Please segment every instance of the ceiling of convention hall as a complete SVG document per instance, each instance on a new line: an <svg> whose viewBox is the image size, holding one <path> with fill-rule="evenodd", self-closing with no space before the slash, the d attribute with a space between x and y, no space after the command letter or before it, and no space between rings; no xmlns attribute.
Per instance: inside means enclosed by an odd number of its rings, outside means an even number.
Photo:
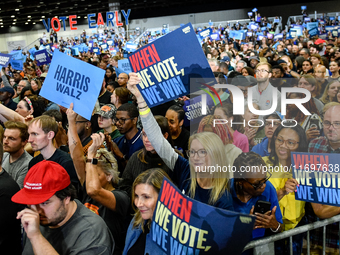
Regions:
<svg viewBox="0 0 340 255"><path fill-rule="evenodd" d="M122 1L116 0L58 0L4 0L0 2L0 27L21 26L39 24L44 19L63 16L76 15L78 19L87 19L87 14L94 13L104 13L109 11L109 2L114 5L118 2L119 9L126 10L131 9L131 14L129 19L135 19L170 15L199 12L245 8L251 8L264 6L268 6L268 2L260 4L258 0L255 7L255 1L237 1L215 0L177 0L173 1L165 0L126 0ZM282 1L272 1L269 5L278 5L283 3ZM285 0L284 4L296 3L296 0ZM300 3L317 2L312 0L307 1L299 0Z"/></svg>

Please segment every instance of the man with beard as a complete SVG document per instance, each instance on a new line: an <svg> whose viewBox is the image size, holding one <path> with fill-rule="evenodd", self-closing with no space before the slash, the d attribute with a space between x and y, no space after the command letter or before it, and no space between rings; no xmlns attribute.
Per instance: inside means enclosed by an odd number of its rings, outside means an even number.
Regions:
<svg viewBox="0 0 340 255"><path fill-rule="evenodd" d="M28 132L28 128L26 124L19 122L7 121L5 124L5 129L3 138L3 142L4 154L2 162L2 166L6 171L21 188L23 188L23 182L28 170L28 165L32 157L24 148L27 143L29 135Z"/></svg>
<svg viewBox="0 0 340 255"><path fill-rule="evenodd" d="M75 200L76 190L72 185L69 175L63 167L54 162L45 160L38 163L31 168L26 177L24 183L24 188L18 192L12 197L12 201L19 204L25 204L29 207L18 213L17 219L21 219L21 222L24 229L23 244L23 255L58 254L100 254L111 255L114 248L114 242L111 234L102 218L89 210L77 200Z"/></svg>
<svg viewBox="0 0 340 255"><path fill-rule="evenodd" d="M252 99L257 101L261 110L273 109L272 110L272 112L276 111L280 111L281 103L281 94L276 88L271 85L269 81L272 76L272 68L270 64L266 62L260 62L256 67L255 69L256 77L258 84L255 86L248 89L248 93L252 93ZM273 90L276 90L277 98L277 103L276 108L272 109L273 101Z"/></svg>
<svg viewBox="0 0 340 255"><path fill-rule="evenodd" d="M308 152L313 153L340 153L340 116L339 112L340 110L340 106L336 105L329 108L325 113L323 121L323 130L325 135L315 139L311 140L308 147Z"/></svg>
<svg viewBox="0 0 340 255"><path fill-rule="evenodd" d="M281 65L277 65L272 67L272 76L270 80L270 83L275 87L281 92L281 88L284 87L292 87L286 82L286 78L284 78L284 74L285 74L283 67Z"/></svg>
<svg viewBox="0 0 340 255"><path fill-rule="evenodd" d="M250 66L252 69L256 69L255 68L260 61L259 57L255 56L251 56L249 59Z"/></svg>

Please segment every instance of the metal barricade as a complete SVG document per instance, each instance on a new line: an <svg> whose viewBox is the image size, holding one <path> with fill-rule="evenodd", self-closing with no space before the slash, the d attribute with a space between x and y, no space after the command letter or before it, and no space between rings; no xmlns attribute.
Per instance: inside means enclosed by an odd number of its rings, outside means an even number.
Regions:
<svg viewBox="0 0 340 255"><path fill-rule="evenodd" d="M326 226L339 221L339 232L340 230L340 215L333 216L334 217L320 221L315 222L299 227L268 237L253 241L247 244L243 251L250 249L254 249L253 255L271 255L275 254L274 242L282 239L289 238L290 251L290 255L294 254L293 253L292 238L295 235L307 232L307 255L310 255L310 235L309 231L322 227L323 227L323 245L322 254L325 254L326 246ZM340 255L340 248L339 253Z"/></svg>

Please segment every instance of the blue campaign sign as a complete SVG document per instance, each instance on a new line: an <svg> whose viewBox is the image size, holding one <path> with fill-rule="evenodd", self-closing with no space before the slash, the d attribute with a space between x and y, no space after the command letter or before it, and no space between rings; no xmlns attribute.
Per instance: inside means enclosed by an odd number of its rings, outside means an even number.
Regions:
<svg viewBox="0 0 340 255"><path fill-rule="evenodd" d="M251 30L257 30L258 29L258 25L256 24L251 24L250 27Z"/></svg>
<svg viewBox="0 0 340 255"><path fill-rule="evenodd" d="M281 33L279 34L275 34L274 36L274 40L279 40L283 38L283 34Z"/></svg>
<svg viewBox="0 0 340 255"><path fill-rule="evenodd" d="M305 25L307 25L307 29L310 36L312 37L318 35L318 22L310 22Z"/></svg>
<svg viewBox="0 0 340 255"><path fill-rule="evenodd" d="M102 49L103 50L107 50L108 48L108 44L104 43L102 44L100 44L100 45Z"/></svg>
<svg viewBox="0 0 340 255"><path fill-rule="evenodd" d="M303 28L304 30L303 26L299 25L294 25L293 24L292 29L296 30L296 36L302 36Z"/></svg>
<svg viewBox="0 0 340 255"><path fill-rule="evenodd" d="M211 40L220 40L220 37L219 33L214 33L210 35Z"/></svg>
<svg viewBox="0 0 340 255"><path fill-rule="evenodd" d="M203 39L211 35L212 33L212 29L210 28L208 28L204 30L198 33L198 34L201 38L202 39Z"/></svg>
<svg viewBox="0 0 340 255"><path fill-rule="evenodd" d="M130 74L128 73L132 72L130 64L128 59L121 59L123 60L118 60L118 67L121 71L119 72L122 73L122 72L125 73Z"/></svg>
<svg viewBox="0 0 340 255"><path fill-rule="evenodd" d="M31 55L35 56L34 55L34 54L36 51L35 47L32 48L28 50L30 51L28 51L30 54Z"/></svg>
<svg viewBox="0 0 340 255"><path fill-rule="evenodd" d="M98 55L99 53L100 55L100 49L98 47L94 47L93 46L92 51Z"/></svg>
<svg viewBox="0 0 340 255"><path fill-rule="evenodd" d="M338 27L334 26L325 26L325 29L327 32L331 32L332 31L336 28Z"/></svg>
<svg viewBox="0 0 340 255"><path fill-rule="evenodd" d="M340 202L340 185L338 177L340 173L338 155L334 153L294 153L292 155L293 177L298 181L299 185L295 194L295 198L298 200L335 206L339 206Z"/></svg>
<svg viewBox="0 0 340 255"><path fill-rule="evenodd" d="M202 84L193 83L191 78L204 78L205 82L212 85L216 82L213 74L197 38L196 34L191 24L189 23L139 49L128 57L132 70L138 74L141 79L139 85L139 89L150 107L165 103L179 97L190 93L190 89L199 90Z"/></svg>
<svg viewBox="0 0 340 255"><path fill-rule="evenodd" d="M43 86L40 92L40 95L49 100L64 107L69 108L70 104L74 102L74 111L85 118L90 120L96 101L99 95L105 73L106 71L97 67L72 57L66 55L59 52L55 52L46 78Z"/></svg>
<svg viewBox="0 0 340 255"><path fill-rule="evenodd" d="M254 34L251 32L247 32L247 36L252 36Z"/></svg>
<svg viewBox="0 0 340 255"><path fill-rule="evenodd" d="M245 39L245 33L243 31L235 30L231 30L229 33L229 38L233 38L237 40L241 40Z"/></svg>
<svg viewBox="0 0 340 255"><path fill-rule="evenodd" d="M12 55L12 60L15 60L22 59L22 50L16 50L11 52L8 54Z"/></svg>
<svg viewBox="0 0 340 255"><path fill-rule="evenodd" d="M12 55L8 54L0 53L0 66L5 67L7 67L10 62L11 61Z"/></svg>
<svg viewBox="0 0 340 255"><path fill-rule="evenodd" d="M51 60L46 49L42 50L40 50L35 52L35 55L34 55L37 62L38 67L39 66L50 63L51 61Z"/></svg>
<svg viewBox="0 0 340 255"><path fill-rule="evenodd" d="M280 19L276 19L275 17L274 22L275 23L280 23Z"/></svg>
<svg viewBox="0 0 340 255"><path fill-rule="evenodd" d="M129 52L135 52L138 46L138 44L130 43L132 42L127 42L126 45L126 50Z"/></svg>
<svg viewBox="0 0 340 255"><path fill-rule="evenodd" d="M262 32L263 31L266 31L267 29L267 27L261 27Z"/></svg>
<svg viewBox="0 0 340 255"><path fill-rule="evenodd" d="M13 69L17 70L21 70L22 72L23 68L23 61L19 59L17 60L12 59L10 62L11 65Z"/></svg>
<svg viewBox="0 0 340 255"><path fill-rule="evenodd" d="M166 178L164 178L159 194L150 229L150 235L151 239L159 249L155 254L204 254L208 255L213 254L241 254L244 247L251 240L255 217L245 214L238 213L217 208L197 201L182 194L179 189Z"/></svg>
<svg viewBox="0 0 340 255"><path fill-rule="evenodd" d="M109 39L109 41L108 39L106 43L110 46L112 46L114 42L112 39Z"/></svg>
<svg viewBox="0 0 340 255"><path fill-rule="evenodd" d="M72 47L71 50L71 54L74 56L78 56L79 54L79 48L77 47Z"/></svg>

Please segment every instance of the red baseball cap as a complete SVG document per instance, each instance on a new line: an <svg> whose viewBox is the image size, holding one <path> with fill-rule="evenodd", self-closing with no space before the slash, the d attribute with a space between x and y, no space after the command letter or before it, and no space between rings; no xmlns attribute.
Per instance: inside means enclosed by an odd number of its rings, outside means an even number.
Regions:
<svg viewBox="0 0 340 255"><path fill-rule="evenodd" d="M53 196L56 192L61 190L65 188L71 184L69 175L65 169L60 165L52 161L43 160L32 167L28 172L24 180L24 188L22 189L13 196L11 200L16 203L32 205L39 204L44 202Z"/></svg>
<svg viewBox="0 0 340 255"><path fill-rule="evenodd" d="M318 45L326 42L326 41L319 38L320 39L318 39L313 43L316 45Z"/></svg>

